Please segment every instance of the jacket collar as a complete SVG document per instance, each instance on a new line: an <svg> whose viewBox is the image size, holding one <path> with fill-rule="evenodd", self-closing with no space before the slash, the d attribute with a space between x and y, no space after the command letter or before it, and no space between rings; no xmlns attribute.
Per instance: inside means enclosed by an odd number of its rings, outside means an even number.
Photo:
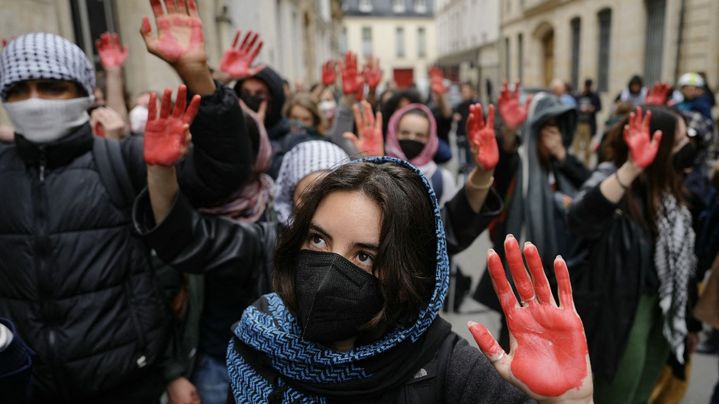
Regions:
<svg viewBox="0 0 719 404"><path fill-rule="evenodd" d="M43 165L49 168L59 167L66 165L76 158L92 149L93 141L93 135L88 122L72 131L71 133L56 141L42 144L34 143L28 140L22 134L16 134L16 138L15 142L18 154L25 163L29 165Z"/></svg>

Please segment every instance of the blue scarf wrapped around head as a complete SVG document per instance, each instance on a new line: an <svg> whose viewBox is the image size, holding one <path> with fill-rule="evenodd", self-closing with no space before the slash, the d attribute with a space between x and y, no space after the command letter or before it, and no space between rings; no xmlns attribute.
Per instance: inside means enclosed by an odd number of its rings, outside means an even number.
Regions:
<svg viewBox="0 0 719 404"><path fill-rule="evenodd" d="M438 204L430 183L416 167L399 159L386 157L357 160L379 164L389 162L409 169L420 176L430 198L434 210L437 246L436 253L437 266L433 293L428 305L421 309L414 324L407 328L397 327L380 339L367 345L360 345L347 352L339 352L313 342L303 340L301 327L296 317L287 309L279 296L273 293L264 296L246 310L241 319L233 328L234 337L228 346L227 363L233 395L237 403L285 402L313 403L326 401L325 397L311 394L296 387L301 385L328 386L345 383L361 382L375 376L366 364L391 350L400 351L412 344L434 344L450 331L436 320L447 291L449 279L449 265L443 224ZM265 367L273 370L270 376L258 368L257 363L251 363L246 358L258 356ZM427 334L432 334L433 341L427 342ZM430 327L441 331L428 333Z"/></svg>

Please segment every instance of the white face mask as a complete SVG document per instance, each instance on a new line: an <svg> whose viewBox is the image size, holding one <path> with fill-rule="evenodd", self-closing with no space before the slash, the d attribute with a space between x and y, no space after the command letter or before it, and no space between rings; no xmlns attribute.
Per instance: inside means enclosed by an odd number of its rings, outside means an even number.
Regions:
<svg viewBox="0 0 719 404"><path fill-rule="evenodd" d="M138 105L131 110L129 114L130 127L132 132L139 134L143 134L144 132L148 117L148 108L142 105Z"/></svg>
<svg viewBox="0 0 719 404"><path fill-rule="evenodd" d="M324 113L326 118L331 119L335 114L337 105L335 101L331 100L322 100L318 105L319 109Z"/></svg>
<svg viewBox="0 0 719 404"><path fill-rule="evenodd" d="M68 134L73 129L89 121L87 110L94 103L94 97L85 97L62 100L47 100L34 97L23 101L11 102L3 102L3 106L8 113L17 133L21 134L28 140L34 143L46 143L54 141Z"/></svg>

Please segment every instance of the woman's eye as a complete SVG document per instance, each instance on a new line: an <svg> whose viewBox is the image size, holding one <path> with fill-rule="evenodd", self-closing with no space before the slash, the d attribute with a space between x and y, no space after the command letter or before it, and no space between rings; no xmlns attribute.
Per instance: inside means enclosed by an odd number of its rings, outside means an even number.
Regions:
<svg viewBox="0 0 719 404"><path fill-rule="evenodd" d="M325 246L325 242L323 238L321 236L314 234L315 235L310 235L309 240L311 246L317 248L324 248Z"/></svg>
<svg viewBox="0 0 719 404"><path fill-rule="evenodd" d="M357 255L357 260L363 265L370 267L374 264L373 263L374 258L370 255L364 252L359 252Z"/></svg>

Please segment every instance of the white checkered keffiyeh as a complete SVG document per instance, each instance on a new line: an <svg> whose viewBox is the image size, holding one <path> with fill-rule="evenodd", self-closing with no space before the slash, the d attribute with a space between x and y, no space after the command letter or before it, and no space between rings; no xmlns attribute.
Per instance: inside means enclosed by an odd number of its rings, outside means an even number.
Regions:
<svg viewBox="0 0 719 404"><path fill-rule="evenodd" d="M663 334L671 346L671 350L680 363L684 363L685 340L688 333L686 320L689 280L694 274L698 262L694 252L695 240L695 234L692 227L691 215L687 207L681 204L670 194L665 194L662 199L662 206L656 222L658 235L655 245L654 261L658 277L660 281L659 294L659 304L664 316Z"/></svg>
<svg viewBox="0 0 719 404"><path fill-rule="evenodd" d="M320 140L300 143L284 155L280 170L275 185L275 197L273 208L280 222L284 224L288 224L294 210L293 196L296 186L303 178L312 173L319 171L330 170L350 160L348 156L341 148L329 142Z"/></svg>
<svg viewBox="0 0 719 404"><path fill-rule="evenodd" d="M8 89L18 82L31 79L51 79L75 81L83 87L89 96L93 95L95 87L95 75L93 66L83 51L75 44L57 35L49 33L31 33L18 37L9 43L0 55L0 98L5 99Z"/></svg>

